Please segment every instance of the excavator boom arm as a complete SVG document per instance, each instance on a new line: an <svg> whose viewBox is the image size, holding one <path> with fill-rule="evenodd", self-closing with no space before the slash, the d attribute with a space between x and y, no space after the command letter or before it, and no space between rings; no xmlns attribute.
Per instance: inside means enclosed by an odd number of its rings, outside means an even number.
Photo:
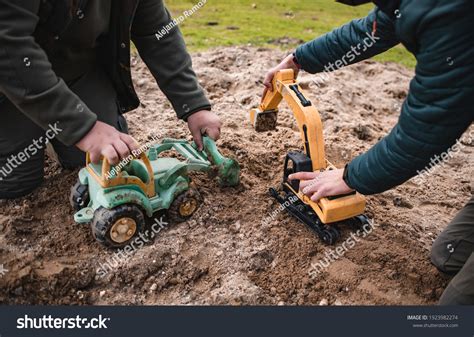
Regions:
<svg viewBox="0 0 474 337"><path fill-rule="evenodd" d="M312 162L313 171L317 171L326 169L327 165L325 153L322 123L319 113L315 106L307 99L305 94L295 80L293 70L282 70L277 73L273 80L273 90L267 92L259 107L260 111L277 111L279 105L282 100L286 101L295 116L300 132L301 138L305 146L306 153Z"/></svg>

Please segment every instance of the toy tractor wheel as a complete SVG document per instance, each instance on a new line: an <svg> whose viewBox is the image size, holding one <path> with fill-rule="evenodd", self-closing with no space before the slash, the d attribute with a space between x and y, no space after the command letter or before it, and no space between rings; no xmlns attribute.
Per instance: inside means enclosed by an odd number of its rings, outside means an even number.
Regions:
<svg viewBox="0 0 474 337"><path fill-rule="evenodd" d="M178 223L183 222L190 218L195 212L199 207L202 201L202 198L199 192L195 188L191 188L185 192L184 192L177 196L171 205L168 211L169 218L171 222Z"/></svg>
<svg viewBox="0 0 474 337"><path fill-rule="evenodd" d="M125 204L112 209L100 208L96 211L91 225L93 235L97 241L110 248L120 248L127 245L145 229L145 218L143 213L140 208L132 204Z"/></svg>
<svg viewBox="0 0 474 337"><path fill-rule="evenodd" d="M71 188L70 199L70 203L74 210L77 212L84 208L84 207L88 206L90 199L88 187L89 186L81 184L79 181Z"/></svg>

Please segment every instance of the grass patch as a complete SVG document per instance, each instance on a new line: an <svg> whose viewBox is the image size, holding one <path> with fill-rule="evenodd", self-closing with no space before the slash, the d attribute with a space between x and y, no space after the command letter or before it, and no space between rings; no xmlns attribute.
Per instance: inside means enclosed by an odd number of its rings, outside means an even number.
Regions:
<svg viewBox="0 0 474 337"><path fill-rule="evenodd" d="M365 16L373 6L369 5L358 7L352 7L339 4L332 0L207 0L206 5L180 25L185 37L190 51L200 51L215 47L237 45L248 45L292 49L302 42L311 40L353 19ZM413 68L415 64L415 58L400 45L374 59L381 61L393 61L404 65ZM199 0L165 0L173 16L180 16L185 10L189 11Z"/></svg>

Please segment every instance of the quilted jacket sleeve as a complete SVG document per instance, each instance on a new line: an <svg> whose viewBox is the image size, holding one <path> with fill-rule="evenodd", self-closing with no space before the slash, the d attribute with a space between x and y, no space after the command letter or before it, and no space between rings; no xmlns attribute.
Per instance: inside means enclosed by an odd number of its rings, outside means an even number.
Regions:
<svg viewBox="0 0 474 337"><path fill-rule="evenodd" d="M403 105L399 121L389 135L382 140L366 153L354 159L348 166L348 184L363 194L372 194L381 192L401 184L429 166L439 163L440 159L447 159L454 153L460 151L462 145L455 144L472 122L474 114L474 44L474 7L473 2L460 0L450 1L428 1L426 6L422 6L412 1L402 12L415 14L405 20L405 27L411 27L404 39L416 42L414 50L418 62L415 76L410 85L409 95Z"/></svg>
<svg viewBox="0 0 474 337"><path fill-rule="evenodd" d="M296 55L298 61L304 70L310 73L316 73L326 71L333 71L347 65L355 63L381 53L391 48L399 43L395 33L394 20L375 8L367 17L353 21L297 48ZM375 35L372 34L373 30L374 21L377 21L377 27Z"/></svg>

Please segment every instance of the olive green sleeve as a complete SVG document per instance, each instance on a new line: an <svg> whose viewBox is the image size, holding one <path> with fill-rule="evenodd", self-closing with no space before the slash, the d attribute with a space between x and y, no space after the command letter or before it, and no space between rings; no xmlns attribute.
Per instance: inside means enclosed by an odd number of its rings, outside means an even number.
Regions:
<svg viewBox="0 0 474 337"><path fill-rule="evenodd" d="M179 118L185 119L194 112L205 109L210 109L211 105L198 81L197 77L192 67L191 57L187 51L183 37L177 25L172 24L172 19L162 0L141 0L137 10L132 27L132 39L136 46L140 55L154 76L160 88L171 102Z"/></svg>
<svg viewBox="0 0 474 337"><path fill-rule="evenodd" d="M37 14L41 0L0 0L0 92L10 100L18 109L42 128L46 129L55 124L63 131L56 137L66 145L75 145L92 128L97 119L96 115L70 90L64 81L56 76L45 52L35 41L33 35L39 20Z"/></svg>

